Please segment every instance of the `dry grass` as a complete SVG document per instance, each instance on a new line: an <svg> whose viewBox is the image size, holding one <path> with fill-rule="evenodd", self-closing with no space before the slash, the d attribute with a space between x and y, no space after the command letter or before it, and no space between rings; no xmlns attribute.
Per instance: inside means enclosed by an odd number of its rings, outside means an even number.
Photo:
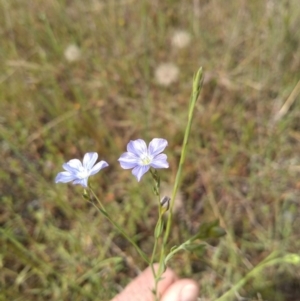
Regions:
<svg viewBox="0 0 300 301"><path fill-rule="evenodd" d="M201 285L202 298L213 300L243 278L265 258L274 252L280 256L299 252L300 244L299 180L300 110L298 86L300 65L300 9L297 1L246 1L196 0L140 1L134 0L88 1L13 1L1 0L0 5L0 153L1 157L0 182L0 232L0 300L108 300L144 267L134 250L81 196L82 188L69 185L54 185L53 180L63 162L76 157L81 158L86 151L97 151L110 164L110 168L90 180L107 207L146 253L150 254L155 216L149 180L146 176L139 185L128 172L121 170L116 160L123 151L129 139L163 137L169 141L168 153L170 169L162 173L164 183L172 185L177 167L187 115L187 108L193 73L202 65L205 73L204 87L196 110L182 186L183 207L173 227L170 246L188 238L200 222L219 218L228 235L207 249L205 260L186 254L177 257L171 265L180 275L195 278ZM284 261L263 270L239 289L236 299L242 296L254 300L296 300L299 293L300 268ZM166 87L159 85L154 75L157 67L163 63L174 63L180 70L178 80ZM191 33L191 43L186 49L172 48L172 35L177 29ZM65 50L70 45L77 45L81 55L70 63L65 57Z"/></svg>

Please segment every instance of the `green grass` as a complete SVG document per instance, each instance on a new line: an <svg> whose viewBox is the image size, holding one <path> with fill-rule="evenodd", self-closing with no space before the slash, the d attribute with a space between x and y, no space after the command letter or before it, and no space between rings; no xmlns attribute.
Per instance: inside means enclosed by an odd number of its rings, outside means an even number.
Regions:
<svg viewBox="0 0 300 301"><path fill-rule="evenodd" d="M0 300L109 300L145 266L135 251L82 196L82 188L70 185L54 185L54 177L61 169L62 163L73 158L81 158L87 151L97 151L111 166L89 180L108 210L147 254L151 254L153 242L152 234L156 221L156 208L149 174L139 183L126 171L121 170L117 160L130 139L161 137L169 141L167 152L171 169L160 172L164 182L172 186L175 179L186 122L193 74L203 65L205 78L202 92L196 108L182 182L183 206L176 215L168 246L178 244L191 236L200 223L219 218L228 235L207 249L203 260L192 254L179 254L170 264L180 276L194 278L201 285L201 297L214 300L243 280L247 280L228 300L237 300L238 295L253 300L295 301L300 294L298 261L288 262L288 254L299 253L300 245L299 177L300 107L297 85L300 78L300 8L297 0L285 1L189 1L179 0L157 1L136 0L88 1L16 1L0 0L0 7L0 248ZM162 62L173 62L181 69L178 81L168 87L158 85L154 77L155 69ZM172 49L171 36L175 29L184 29L192 35L191 45L181 50ZM68 44L76 44L81 50L80 60L69 63L63 55ZM250 278L254 268L270 255L277 259ZM279 111L291 95L291 107L276 121Z"/></svg>

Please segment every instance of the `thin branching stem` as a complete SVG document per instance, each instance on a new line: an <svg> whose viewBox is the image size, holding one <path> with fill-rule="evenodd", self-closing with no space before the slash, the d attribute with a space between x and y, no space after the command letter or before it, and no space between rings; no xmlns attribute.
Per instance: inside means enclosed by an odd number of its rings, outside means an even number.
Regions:
<svg viewBox="0 0 300 301"><path fill-rule="evenodd" d="M189 105L188 120L185 132L181 154L178 170L176 175L175 182L172 193L170 209L170 213L169 213L167 222L166 231L164 236L163 245L165 246L169 237L171 228L172 220L172 214L175 198L177 193L181 178L182 174L182 169L184 164L187 151L187 146L191 128L193 116L197 99L198 99L202 86L202 81L203 77L202 66L198 71L194 77L193 84L193 88L191 96ZM161 257L165 254L161 253Z"/></svg>
<svg viewBox="0 0 300 301"><path fill-rule="evenodd" d="M97 206L95 206L110 222L129 242L133 245L136 250L147 264L149 265L150 264L149 260L147 256L139 247L126 233L122 228L122 227L115 222L110 216L106 210L102 203L93 190L89 187L89 189L92 194L97 201L100 207L99 209ZM94 204L91 199L90 198L90 202L93 204Z"/></svg>

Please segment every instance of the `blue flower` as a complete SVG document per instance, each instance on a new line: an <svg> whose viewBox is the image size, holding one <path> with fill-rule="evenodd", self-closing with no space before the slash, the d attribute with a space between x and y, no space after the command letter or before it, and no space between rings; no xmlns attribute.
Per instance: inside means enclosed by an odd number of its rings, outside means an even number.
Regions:
<svg viewBox="0 0 300 301"><path fill-rule="evenodd" d="M102 169L108 166L108 163L104 161L101 161L94 165L99 155L95 152L85 153L83 160L83 164L79 159L73 159L62 165L62 166L66 171L61 172L56 175L55 182L57 183L61 182L62 183L73 182L74 186L76 184L82 185L84 187L88 187L88 177L97 173Z"/></svg>
<svg viewBox="0 0 300 301"><path fill-rule="evenodd" d="M123 153L118 160L120 164L123 169L129 169L133 168L132 173L137 179L139 181L146 172L152 167L155 169L168 168L169 166L166 155L160 153L164 150L168 144L167 140L159 138L154 138L150 143L148 149L144 140L140 139L135 140L131 141L127 144L127 152Z"/></svg>

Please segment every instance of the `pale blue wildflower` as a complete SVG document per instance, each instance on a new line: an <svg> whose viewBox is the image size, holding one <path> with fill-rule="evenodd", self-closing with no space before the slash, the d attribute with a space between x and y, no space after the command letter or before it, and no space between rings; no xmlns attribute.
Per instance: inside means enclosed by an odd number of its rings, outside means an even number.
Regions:
<svg viewBox="0 0 300 301"><path fill-rule="evenodd" d="M148 149L144 140L140 139L135 140L131 141L127 144L127 152L123 153L118 160L120 164L123 169L129 169L133 168L132 173L137 179L139 182L142 177L151 167L155 169L168 168L169 166L166 155L161 153L165 149L168 144L167 140L159 138L154 138L150 143Z"/></svg>
<svg viewBox="0 0 300 301"><path fill-rule="evenodd" d="M79 159L73 159L62 165L62 166L66 171L61 172L56 175L55 182L57 183L61 182L62 183L73 182L73 185L78 184L84 187L88 187L88 177L97 173L102 169L108 166L108 163L104 161L101 161L94 165L97 160L98 156L96 152L85 153L83 160L83 164Z"/></svg>

